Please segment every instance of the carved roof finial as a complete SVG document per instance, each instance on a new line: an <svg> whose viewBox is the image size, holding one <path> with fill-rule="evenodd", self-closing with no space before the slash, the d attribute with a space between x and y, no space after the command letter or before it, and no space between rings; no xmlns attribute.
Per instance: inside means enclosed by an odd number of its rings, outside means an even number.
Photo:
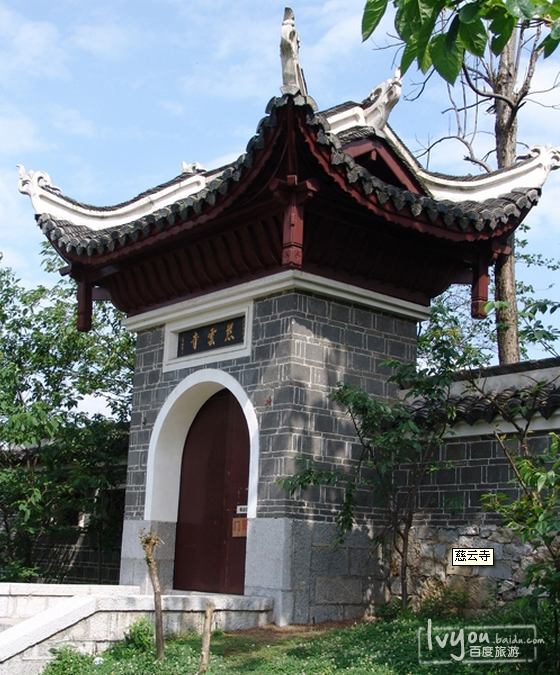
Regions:
<svg viewBox="0 0 560 675"><path fill-rule="evenodd" d="M281 32L280 52L282 64L282 70L283 84L280 89L283 94L295 94L299 91L302 95L307 96L307 90L303 72L299 63L299 38L295 26L294 14L291 8L287 7L285 9Z"/></svg>
<svg viewBox="0 0 560 675"><path fill-rule="evenodd" d="M366 123L377 131L381 131L386 124L391 111L398 101L400 97L402 86L402 81L400 68L397 68L393 78L386 81L374 88L364 103L364 115L366 119Z"/></svg>

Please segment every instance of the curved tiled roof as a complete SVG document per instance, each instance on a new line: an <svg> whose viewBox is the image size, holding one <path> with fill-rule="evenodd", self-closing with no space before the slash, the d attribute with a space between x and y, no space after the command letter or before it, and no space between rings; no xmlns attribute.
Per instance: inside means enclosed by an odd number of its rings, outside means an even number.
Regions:
<svg viewBox="0 0 560 675"><path fill-rule="evenodd" d="M560 378L557 373L560 366L560 358L538 360L504 366L496 366L477 371L458 373L454 379L459 382L463 381L467 384L462 392L451 395L447 401L447 405L454 410L454 417L450 421L452 427L462 422L471 426L480 420L490 424L498 419L509 421L519 416L528 421L537 415L547 420L560 408ZM411 404L414 421L422 426L435 413L420 399ZM491 384L485 384L475 388L468 385L472 380ZM529 384L521 385L523 375L525 381L530 380ZM500 383L509 385L498 389ZM486 378L500 378L493 381ZM503 379L510 375L509 381ZM435 414L443 414L442 410Z"/></svg>
<svg viewBox="0 0 560 675"><path fill-rule="evenodd" d="M531 386L518 388L510 387L499 392L489 392L485 394L473 393L449 397L448 405L455 410L455 416L451 421L451 427L463 421L471 426L481 419L489 424L499 418L509 420L519 415L528 421L538 414L548 420L556 410L560 409L560 385L553 383L546 383L539 387ZM432 413L422 402L416 402L412 404L413 418L416 424L424 425Z"/></svg>
<svg viewBox="0 0 560 675"><path fill-rule="evenodd" d="M43 232L57 247L80 256L89 256L115 250L150 234L170 227L179 220L184 222L190 214L197 215L208 205L212 206L230 191L231 187L240 181L245 172L253 166L255 154L265 146L265 132L277 125L277 111L291 101L298 107L307 109L306 125L315 130L317 143L330 153L330 166L344 172L347 182L354 188L359 187L366 197L373 196L380 205L388 204L397 211L407 211L413 218L424 217L431 223L437 222L448 228L453 227L463 232L490 233L513 218L518 219L538 201L541 191L536 188L517 189L493 199L457 202L435 199L426 195L417 194L386 183L372 175L349 155L344 152L343 143L347 142L347 135L341 138L330 131L330 126L325 114L315 113L315 102L308 96L286 94L281 97L272 99L266 109L267 114L259 123L256 134L249 142L245 153L234 162L219 170L203 172L207 180L206 186L196 193L158 209L151 214L123 224L97 230L55 217L47 213L37 215L37 221ZM139 195L136 200L156 193L160 190L182 180L184 176L179 176L171 181ZM70 204L105 213L112 209L85 206L64 197L62 198Z"/></svg>

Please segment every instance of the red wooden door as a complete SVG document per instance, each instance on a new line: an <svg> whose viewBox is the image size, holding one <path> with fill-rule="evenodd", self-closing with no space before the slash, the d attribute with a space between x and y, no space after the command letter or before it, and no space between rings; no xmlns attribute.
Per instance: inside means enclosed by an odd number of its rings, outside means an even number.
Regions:
<svg viewBox="0 0 560 675"><path fill-rule="evenodd" d="M174 589L243 594L244 588L246 537L240 535L237 507L247 505L249 465L249 434L243 411L234 396L227 390L221 390L204 404L193 421L186 440L183 453L175 554ZM234 526L237 530L234 537Z"/></svg>

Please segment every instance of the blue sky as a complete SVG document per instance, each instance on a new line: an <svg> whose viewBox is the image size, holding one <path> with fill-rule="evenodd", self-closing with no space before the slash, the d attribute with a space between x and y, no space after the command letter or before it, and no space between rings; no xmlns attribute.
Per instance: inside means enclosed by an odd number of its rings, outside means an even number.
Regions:
<svg viewBox="0 0 560 675"><path fill-rule="evenodd" d="M119 203L180 173L181 162L200 161L207 169L233 159L243 152L270 98L280 93L281 77L279 38L285 2L246 0L98 0L94 4L76 0L0 2L0 247L6 264L12 267L27 286L45 280L38 257L40 238L28 197L18 194L16 164L24 164L27 170L46 170L63 193L85 203L101 206ZM310 93L322 109L347 100L363 100L375 85L391 77L395 67L392 50L376 50L372 42L361 43L360 26L363 0L309 0L292 3L301 43L300 58ZM390 117L391 126L413 151L448 131L450 122L441 112L447 105L445 87L434 79L418 102L400 101ZM550 174L541 203L530 217L532 250L559 257L560 222L556 214L560 196L560 171ZM560 145L560 111L528 105L522 110L520 139L527 143ZM439 147L432 157L430 169L457 174L477 172L462 160L463 148L452 144ZM535 88L549 88L559 68L560 56L540 63ZM404 80L403 92L410 95L419 76L412 68ZM542 103L560 103L560 92L554 91L540 98ZM540 275L533 278L536 286L545 287L551 280ZM383 43L383 29L376 38ZM383 27L390 30L389 18ZM483 146L489 137L481 136Z"/></svg>

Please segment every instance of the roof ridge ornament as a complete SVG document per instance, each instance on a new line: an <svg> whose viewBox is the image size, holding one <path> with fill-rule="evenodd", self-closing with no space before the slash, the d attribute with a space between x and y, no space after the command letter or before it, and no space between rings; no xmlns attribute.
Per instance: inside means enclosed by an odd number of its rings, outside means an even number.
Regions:
<svg viewBox="0 0 560 675"><path fill-rule="evenodd" d="M554 147L550 144L544 145L535 145L530 147L525 154L520 155L516 158L516 162L520 162L526 160L538 159L543 166L553 170L560 168L560 147Z"/></svg>
<svg viewBox="0 0 560 675"><path fill-rule="evenodd" d="M423 169L417 169L416 175L425 187L436 200L464 201L469 200L482 201L486 199L496 198L503 194L522 189L540 189L544 184L550 172L560 168L560 147L553 147L549 144L545 146L537 145L530 147L524 155L517 157L517 161L513 166L469 178L448 176L429 172Z"/></svg>
<svg viewBox="0 0 560 675"><path fill-rule="evenodd" d="M372 127L378 132L384 128L388 120L390 113L399 100L401 95L402 87L402 80L400 68L397 68L393 77L375 87L363 103L364 115L366 125Z"/></svg>
<svg viewBox="0 0 560 675"><path fill-rule="evenodd" d="M181 167L181 175L193 175L207 171L204 166L198 162L188 163L182 160Z"/></svg>
<svg viewBox="0 0 560 675"><path fill-rule="evenodd" d="M19 170L19 175L18 190L23 194L28 194L33 202L33 197L36 196L39 191L46 188L56 192L61 192L60 188L53 185L52 178L47 172L41 171L35 171L31 170L27 172L24 165L18 164L16 165Z"/></svg>
<svg viewBox="0 0 560 675"><path fill-rule="evenodd" d="M299 38L295 26L295 19L294 14L291 8L286 6L281 31L280 51L282 66L282 72L283 84L280 88L282 94L289 94L294 95L300 92L303 96L307 96L307 89L303 72L299 63Z"/></svg>

